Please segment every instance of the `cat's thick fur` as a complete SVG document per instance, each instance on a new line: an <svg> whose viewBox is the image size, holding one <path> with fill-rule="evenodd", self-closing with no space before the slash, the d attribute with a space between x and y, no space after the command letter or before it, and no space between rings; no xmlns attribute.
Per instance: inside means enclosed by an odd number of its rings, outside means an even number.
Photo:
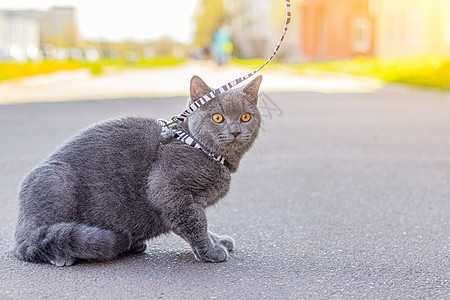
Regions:
<svg viewBox="0 0 450 300"><path fill-rule="evenodd" d="M230 172L236 172L243 154L249 150L259 132L261 115L257 108L257 95L261 80L260 76L243 88L228 91L198 109L185 121L175 126L194 138L205 150L226 157L224 166L205 153L171 137L162 135L160 126L152 119L128 117L96 124L71 139L28 175L23 182L19 195L20 205L18 221L15 234L16 244L14 252L16 257L30 262L50 262L58 266L71 265L78 259L95 260L110 260L125 252L141 252L146 250L145 240L173 231L187 241L198 259L207 262L219 262L227 259L228 253L235 245L230 237L216 235L208 230L205 210L227 194L230 184ZM199 77L193 76L190 87L191 99L197 99L212 90ZM216 123L211 119L214 113L221 113L225 120L221 123ZM250 121L244 122L240 119L243 113L251 113Z"/></svg>

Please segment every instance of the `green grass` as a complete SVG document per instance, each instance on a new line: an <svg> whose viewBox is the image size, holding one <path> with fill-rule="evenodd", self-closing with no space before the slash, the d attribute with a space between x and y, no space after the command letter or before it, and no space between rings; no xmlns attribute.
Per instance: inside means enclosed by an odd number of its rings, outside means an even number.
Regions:
<svg viewBox="0 0 450 300"><path fill-rule="evenodd" d="M232 58L231 62L234 64L248 68L253 70L258 68L265 63L266 59L258 58L248 59L244 59ZM271 65L278 64L277 62L271 61L269 64Z"/></svg>
<svg viewBox="0 0 450 300"><path fill-rule="evenodd" d="M180 64L184 62L184 59L176 59L172 57L162 56L151 60L144 60L134 63L125 62L127 61L120 59L111 60L103 59L96 62L78 61L73 61L69 60L64 62L58 61L48 61L19 63L4 63L0 62L0 81L9 79L13 79L42 74L47 74L58 71L79 69L84 68L90 69L91 73L95 75L102 74L106 67L125 68L151 68L172 66Z"/></svg>
<svg viewBox="0 0 450 300"><path fill-rule="evenodd" d="M270 65L280 65L294 68L301 74L313 71L318 73L331 72L343 73L380 79L387 82L392 82L412 85L424 87L436 88L450 92L450 58L446 57L406 57L404 58L357 58L348 60L344 60L323 62L313 62L301 64L284 64L276 62L271 62ZM152 68L172 66L183 63L185 59L175 59L172 57L162 56L149 61L143 60L136 63L130 63L120 59L112 60L103 59L97 62L81 62L71 61L61 62L53 61L31 62L22 64L18 63L0 63L0 81L8 79L12 79L40 74L46 74L62 70L72 70L82 68L89 68L92 74L101 74L105 71L105 67L112 67L120 69L125 68ZM257 68L265 62L265 59L251 59L245 60L233 58L232 64L243 66L252 70Z"/></svg>
<svg viewBox="0 0 450 300"><path fill-rule="evenodd" d="M331 72L338 73L343 73L367 77L376 78L388 82L407 84L416 86L441 89L441 90L450 91L450 57L437 57L423 56L421 57L387 58L366 58L362 57L346 60L315 62L310 62L299 64L288 64L273 62L269 65L280 65L294 68L301 74L314 72L318 75ZM232 64L243 66L250 69L256 69L264 63L266 59L252 59L244 60L233 58Z"/></svg>
<svg viewBox="0 0 450 300"><path fill-rule="evenodd" d="M0 63L0 81L8 79L12 79L40 74L46 74L62 70L71 70L76 69L81 67L78 63L70 62L60 62L44 61L38 63L34 62L20 63Z"/></svg>
<svg viewBox="0 0 450 300"><path fill-rule="evenodd" d="M345 73L360 76L370 77L380 79L387 82L401 83L423 87L436 88L450 92L450 58L440 57L406 57L404 58L358 58L347 60L309 63L297 65L296 68L301 74L310 71Z"/></svg>

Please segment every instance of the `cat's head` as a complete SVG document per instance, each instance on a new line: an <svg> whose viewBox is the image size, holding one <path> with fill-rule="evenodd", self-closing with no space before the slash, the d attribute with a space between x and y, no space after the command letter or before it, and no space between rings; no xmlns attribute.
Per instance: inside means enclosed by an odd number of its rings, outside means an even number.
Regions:
<svg viewBox="0 0 450 300"><path fill-rule="evenodd" d="M262 117L257 107L259 86L262 80L261 74L248 84L242 88L229 90L213 99L198 109L187 118L189 131L195 140L214 154L222 155L230 159L234 156L239 159L246 152L250 149L259 132ZM212 91L200 77L195 76L191 79L190 92L191 103L197 99Z"/></svg>

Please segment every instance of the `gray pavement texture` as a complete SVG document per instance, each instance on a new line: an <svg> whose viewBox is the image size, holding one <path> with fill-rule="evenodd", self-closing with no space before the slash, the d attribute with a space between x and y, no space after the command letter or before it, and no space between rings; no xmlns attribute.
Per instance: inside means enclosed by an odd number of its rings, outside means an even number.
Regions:
<svg viewBox="0 0 450 300"><path fill-rule="evenodd" d="M209 264L197 262L185 242L172 234L151 240L145 253L121 257L115 261L98 263L79 263L71 267L60 267L22 262L14 258L11 253L17 210L17 192L23 176L68 137L87 126L103 119L126 115L169 117L183 110L186 98L131 98L125 99L24 104L0 106L0 299L253 299L327 299L331 298L360 299L449 299L450 197L450 95L387 87L373 93L357 94L325 94L309 92L271 93L264 96L272 108L264 108L265 119L264 128L254 149L246 155L238 173L234 175L230 194L208 213L210 227L216 233L233 235L237 248L225 263Z"/></svg>

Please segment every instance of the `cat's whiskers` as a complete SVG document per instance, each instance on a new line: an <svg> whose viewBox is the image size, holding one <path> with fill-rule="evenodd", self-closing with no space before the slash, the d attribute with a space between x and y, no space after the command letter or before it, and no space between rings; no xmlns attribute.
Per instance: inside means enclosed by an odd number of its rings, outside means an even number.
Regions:
<svg viewBox="0 0 450 300"><path fill-rule="evenodd" d="M262 149L259 143L254 143L251 149L250 148L249 154L251 154L252 160L253 163L258 164L263 162L264 160L264 156L261 154L263 153L261 149Z"/></svg>

